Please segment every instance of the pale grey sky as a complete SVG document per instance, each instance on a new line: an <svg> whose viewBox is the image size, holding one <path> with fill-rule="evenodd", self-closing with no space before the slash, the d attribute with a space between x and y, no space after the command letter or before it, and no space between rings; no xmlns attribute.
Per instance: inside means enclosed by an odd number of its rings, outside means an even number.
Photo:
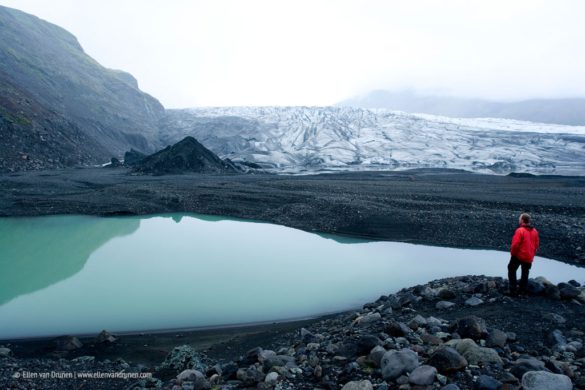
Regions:
<svg viewBox="0 0 585 390"><path fill-rule="evenodd" d="M0 4L22 10L59 25L76 35L86 52L105 66L129 71L138 79L141 89L155 96L168 108L208 105L327 105L373 89L398 89L411 88L423 92L497 99L585 96L585 0L427 0L379 1L293 0L289 1L225 0L194 1L184 0L0 0Z"/></svg>

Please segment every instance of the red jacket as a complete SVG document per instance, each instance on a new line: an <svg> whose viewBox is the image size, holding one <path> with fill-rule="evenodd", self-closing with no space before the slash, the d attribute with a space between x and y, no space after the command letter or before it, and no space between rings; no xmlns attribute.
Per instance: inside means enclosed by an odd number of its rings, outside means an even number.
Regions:
<svg viewBox="0 0 585 390"><path fill-rule="evenodd" d="M532 263L535 255L539 247L539 236L537 230L531 226L522 223L519 228L517 228L513 237L511 247L511 255L523 262Z"/></svg>

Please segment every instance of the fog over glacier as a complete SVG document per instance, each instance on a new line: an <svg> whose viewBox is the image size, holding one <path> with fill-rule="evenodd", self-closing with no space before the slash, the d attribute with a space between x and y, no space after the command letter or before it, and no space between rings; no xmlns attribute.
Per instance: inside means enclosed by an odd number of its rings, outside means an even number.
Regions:
<svg viewBox="0 0 585 390"><path fill-rule="evenodd" d="M582 17L585 13L585 2L574 0L467 1L463 0L367 1L300 1L236 0L190 1L90 0L81 2L72 0L3 0L2 4L29 12L65 28L75 34L87 53L106 66L131 72L138 80L142 89L156 97L168 108L200 106L263 105L330 105L375 89L400 90L409 88L422 93L504 100L585 96L585 52L581 47L585 39Z"/></svg>

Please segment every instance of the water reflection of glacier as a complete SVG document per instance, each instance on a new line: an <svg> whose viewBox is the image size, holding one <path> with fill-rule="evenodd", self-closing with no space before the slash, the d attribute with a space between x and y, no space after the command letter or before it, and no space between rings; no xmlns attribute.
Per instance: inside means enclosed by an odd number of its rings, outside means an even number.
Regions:
<svg viewBox="0 0 585 390"><path fill-rule="evenodd" d="M206 326L290 319L349 309L404 287L447 276L474 274L505 276L508 254L498 251L453 249L391 242L373 242L319 235L272 224L247 222L204 216L171 214L163 216L111 218L77 217L47 217L21 220L17 229L11 219L0 219L0 233L13 234L12 240L3 235L0 242L1 268L0 338L9 338L64 334L95 333L104 328L116 332ZM538 257L532 269L532 276L543 275L555 282L573 279L585 281L585 269Z"/></svg>

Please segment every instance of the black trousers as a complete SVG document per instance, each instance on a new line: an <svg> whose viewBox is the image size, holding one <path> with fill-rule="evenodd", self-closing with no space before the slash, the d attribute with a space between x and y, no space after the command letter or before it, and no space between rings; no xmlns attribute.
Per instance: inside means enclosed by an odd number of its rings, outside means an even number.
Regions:
<svg viewBox="0 0 585 390"><path fill-rule="evenodd" d="M520 291L526 291L528 280L529 271L531 267L532 263L523 262L512 256L508 265L508 272L509 286L510 292L517 292L517 278L516 273L519 267L521 267L521 273L520 286L519 284Z"/></svg>

